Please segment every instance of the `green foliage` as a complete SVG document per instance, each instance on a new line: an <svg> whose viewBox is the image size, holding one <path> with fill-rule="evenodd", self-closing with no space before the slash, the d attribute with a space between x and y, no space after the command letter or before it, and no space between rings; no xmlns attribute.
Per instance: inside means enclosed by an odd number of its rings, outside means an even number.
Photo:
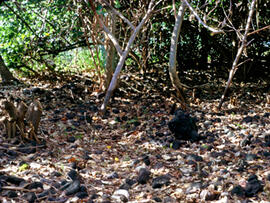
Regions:
<svg viewBox="0 0 270 203"><path fill-rule="evenodd" d="M88 72L93 72L95 71L95 67L94 60L95 60L97 64L98 62L99 61L102 63L100 65L102 73L104 72L105 62L106 58L104 55L105 53L101 51L98 55L94 52L93 51L94 57L94 59L92 56L88 48L78 48L76 49L60 53L54 59L55 64L57 68L56 67L56 71L62 72L79 73L87 71ZM98 60L98 56L99 58L99 60Z"/></svg>
<svg viewBox="0 0 270 203"><path fill-rule="evenodd" d="M103 73L106 62L106 51L104 46L98 45L99 52L95 54L95 48L90 45L93 50L93 58L86 45L85 34L80 15L87 16L90 21L88 25L91 29L91 23L95 23L94 27L100 26L93 21L92 12L88 3L75 4L72 0L63 1L59 0L52 1L46 0L37 1L33 0L23 0L19 1L6 1L0 5L0 52L9 68L14 69L19 67L21 71L29 71L29 67L39 72L48 71L67 71L71 72L86 71L94 71L95 62L101 67ZM230 5L230 1L217 1L213 0L201 1L191 1L192 6L210 27L223 28L226 34L212 36L210 32L198 23L197 19L187 10L185 14L178 45L177 60L180 72L189 69L206 69L212 66L217 67L218 73L222 73L221 69L226 69L230 68L238 47L238 38L233 29L222 24L227 15L232 11L230 18L232 25L243 32L249 9L249 3L242 1ZM133 47L135 52L139 58L143 59L142 50L146 50L149 55L148 59L149 67L161 68L166 71L169 58L172 31L175 21L171 1L162 1L156 9L162 9L153 15L148 22L145 29L140 33ZM262 61L266 61L270 54L269 47L270 35L265 31L250 36L247 41L254 39L247 49L248 57L254 59L245 64L253 63L260 67L267 67ZM118 0L114 2L114 7L118 10L136 26L141 14L142 7L147 8L145 1L137 0L128 1ZM266 1L258 4L257 11L257 16L253 18L252 29L258 29L270 24L270 2ZM130 28L118 18L116 36L122 47L124 47L122 43L130 36ZM95 0L96 13L103 18L109 16L109 9L105 8ZM88 33L90 44L92 39L89 34L93 34L101 41L105 41L101 29L97 28L97 33ZM135 65L133 58L129 58L125 61L126 67ZM260 68L257 73L264 72L264 68ZM176 3L177 10L181 2ZM52 62L52 66L48 67L49 62ZM243 56L242 61L248 58ZM81 13L77 12L81 9Z"/></svg>
<svg viewBox="0 0 270 203"><path fill-rule="evenodd" d="M19 171L21 172L26 170L29 169L30 165L29 167L29 164L25 163L23 164L19 167Z"/></svg>
<svg viewBox="0 0 270 203"><path fill-rule="evenodd" d="M6 62L9 67L15 67L27 64L31 61L39 62L44 64L44 60L52 58L59 53L57 52L70 44L76 43L82 36L82 32L80 30L80 26L75 26L78 22L73 19L78 19L76 14L69 8L73 6L71 2L58 0L54 1L31 1L25 0L16 3L12 2L8 2L0 7L0 49L1 53ZM74 25L71 28L70 25Z"/></svg>

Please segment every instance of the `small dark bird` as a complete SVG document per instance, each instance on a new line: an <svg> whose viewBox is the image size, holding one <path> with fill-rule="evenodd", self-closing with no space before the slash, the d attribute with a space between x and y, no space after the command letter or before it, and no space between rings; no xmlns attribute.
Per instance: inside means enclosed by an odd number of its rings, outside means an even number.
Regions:
<svg viewBox="0 0 270 203"><path fill-rule="evenodd" d="M198 134L198 129L196 125L196 119L191 117L187 112L181 110L181 109L176 111L175 116L172 120L168 122L168 126L170 130L174 135L175 138L179 140L183 140L198 141L200 137Z"/></svg>

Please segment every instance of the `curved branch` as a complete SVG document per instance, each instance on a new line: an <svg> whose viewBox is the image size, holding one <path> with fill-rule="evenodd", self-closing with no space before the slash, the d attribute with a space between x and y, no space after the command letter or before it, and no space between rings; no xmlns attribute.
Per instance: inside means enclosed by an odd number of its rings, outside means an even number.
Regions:
<svg viewBox="0 0 270 203"><path fill-rule="evenodd" d="M177 48L178 40L181 29L182 24L184 17L185 11L187 7L187 4L184 2L183 1L181 5L179 8L175 23L174 28L172 33L171 42L170 52L169 67L169 73L171 81L173 86L176 90L177 95L180 99L183 106L183 107L187 106L184 104L186 103L185 100L182 90L182 88L179 77L178 77L176 69L176 60Z"/></svg>
<svg viewBox="0 0 270 203"><path fill-rule="evenodd" d="M189 9L197 19L201 25L202 24L206 29L210 30L213 34L225 33L224 32L223 30L217 30L209 26L202 21L196 12L192 7L187 1L188 0L183 0L183 3L184 1Z"/></svg>

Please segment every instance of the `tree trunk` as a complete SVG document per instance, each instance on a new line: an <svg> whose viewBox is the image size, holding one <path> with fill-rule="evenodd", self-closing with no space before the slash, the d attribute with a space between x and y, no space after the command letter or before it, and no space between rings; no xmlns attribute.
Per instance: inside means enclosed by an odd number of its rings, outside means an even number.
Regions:
<svg viewBox="0 0 270 203"><path fill-rule="evenodd" d="M248 18L246 23L245 32L241 40L241 45L238 49L236 56L232 65L232 67L230 71L228 80L224 91L218 106L219 111L220 110L224 101L225 97L226 94L229 88L232 81L234 75L238 68L238 63L241 57L243 52L247 45L247 38L250 26L252 19L253 14L255 9L254 9L256 1L257 0L252 0L248 16Z"/></svg>
<svg viewBox="0 0 270 203"><path fill-rule="evenodd" d="M3 83L9 83L13 81L17 81L17 79L13 77L12 73L10 72L5 64L3 59L1 55L0 56L0 73L2 80Z"/></svg>
<svg viewBox="0 0 270 203"><path fill-rule="evenodd" d="M104 83L105 90L107 90L110 84L111 80L112 79L115 68L115 59L116 51L114 46L110 39L108 37L107 41L108 40L106 49L107 53L106 61L105 74L105 85ZM109 21L109 27L111 28L111 32L115 37L116 23L116 17L114 13L111 13L111 15ZM113 1L112 2L113 4Z"/></svg>
<svg viewBox="0 0 270 203"><path fill-rule="evenodd" d="M149 49L148 44L149 46L149 40L150 36L149 32L151 28L150 29L150 24L147 25L149 26L146 26L144 31L143 32L141 43L142 45L142 49L141 53L142 57L141 70L143 74L145 74L148 68Z"/></svg>
<svg viewBox="0 0 270 203"><path fill-rule="evenodd" d="M134 41L138 33L150 16L153 10L154 6L153 7L154 0L151 0L150 4L149 2L149 7L147 12L139 24L135 29L130 37L128 42L126 46L124 51L120 57L114 73L110 84L105 96L104 101L101 107L101 112L104 114L106 110L106 108L113 93L116 87L118 78L125 61L127 56Z"/></svg>
<svg viewBox="0 0 270 203"><path fill-rule="evenodd" d="M202 47L200 51L201 53L201 57L199 64L199 68L202 67L206 69L207 69L208 63L208 54L210 49L209 44L209 39L208 41L209 36L207 32L207 29L203 28L202 27L201 32Z"/></svg>
<svg viewBox="0 0 270 203"><path fill-rule="evenodd" d="M178 41L179 35L180 33L183 20L185 11L187 7L186 3L184 2L182 2L181 7L180 5L179 9L174 27L171 40L170 54L169 65L169 72L171 81L173 86L176 90L177 96L180 100L183 107L185 107L185 103L186 103L184 95L183 96L182 86L180 82L180 80L177 74L176 67L176 58Z"/></svg>

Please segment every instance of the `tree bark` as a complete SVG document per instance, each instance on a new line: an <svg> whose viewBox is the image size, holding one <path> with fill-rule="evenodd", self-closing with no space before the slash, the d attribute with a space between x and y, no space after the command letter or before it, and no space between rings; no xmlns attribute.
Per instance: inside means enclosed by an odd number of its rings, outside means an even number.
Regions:
<svg viewBox="0 0 270 203"><path fill-rule="evenodd" d="M186 3L184 2L183 1L181 5L179 8L174 27L171 40L170 54L169 65L169 73L171 81L173 86L176 90L177 97L178 97L184 106L185 106L186 103L185 98L183 94L182 86L180 82L180 80L177 74L176 67L176 61L177 47L179 35L180 33L183 20L185 11L187 7Z"/></svg>
<svg viewBox="0 0 270 203"><path fill-rule="evenodd" d="M3 59L1 55L0 56L0 73L2 80L3 83L9 83L13 81L17 81L18 80L14 77L5 64Z"/></svg>
<svg viewBox="0 0 270 203"><path fill-rule="evenodd" d="M106 49L107 53L106 61L105 74L105 85L104 83L105 90L107 90L110 84L111 80L112 79L115 68L115 57L116 51L114 46L110 39L108 37L107 42L108 40ZM116 15L113 13L111 13L109 21L109 27L111 28L111 32L115 37L116 23ZM113 4L113 1L112 2Z"/></svg>

